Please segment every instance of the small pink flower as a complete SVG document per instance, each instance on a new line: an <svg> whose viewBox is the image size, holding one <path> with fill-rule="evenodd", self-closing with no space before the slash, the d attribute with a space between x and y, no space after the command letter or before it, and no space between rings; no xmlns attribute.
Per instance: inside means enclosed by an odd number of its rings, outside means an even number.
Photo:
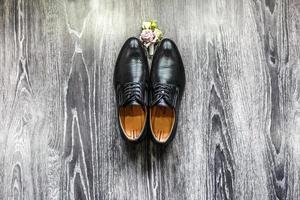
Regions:
<svg viewBox="0 0 300 200"><path fill-rule="evenodd" d="M155 43L157 39L157 38L155 34L152 30L148 29L145 29L145 31L144 29L140 35L140 39L147 48L151 43Z"/></svg>

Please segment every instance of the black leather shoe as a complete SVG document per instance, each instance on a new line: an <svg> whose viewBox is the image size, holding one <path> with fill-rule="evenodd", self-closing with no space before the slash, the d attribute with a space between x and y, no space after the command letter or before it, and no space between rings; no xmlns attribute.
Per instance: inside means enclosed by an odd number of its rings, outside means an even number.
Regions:
<svg viewBox="0 0 300 200"><path fill-rule="evenodd" d="M152 65L150 77L150 126L152 138L155 142L162 144L166 144L172 141L176 133L179 110L179 108L185 85L185 72L182 60L179 52L175 44L172 40L168 39L164 39L156 51L154 55Z"/></svg>
<svg viewBox="0 0 300 200"><path fill-rule="evenodd" d="M143 48L141 42L136 38L129 38L125 43L122 48L118 56L114 72L114 85L116 93L117 106L118 118L118 123L120 130L121 134L123 138L132 142L140 142L146 134L147 128L147 119L148 114L147 110L148 98L148 90L149 72L147 59Z"/></svg>

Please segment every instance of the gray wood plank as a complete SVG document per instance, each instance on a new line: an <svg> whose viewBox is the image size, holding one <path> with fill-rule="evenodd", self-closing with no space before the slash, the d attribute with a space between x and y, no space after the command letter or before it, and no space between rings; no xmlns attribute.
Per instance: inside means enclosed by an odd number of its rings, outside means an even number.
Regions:
<svg viewBox="0 0 300 200"><path fill-rule="evenodd" d="M0 199L178 199L300 199L300 47L300 4L298 0L195 0L185 1L179 0L149 1L127 0L122 1L114 0L53 0L0 0ZM129 36L138 36L142 22L151 18L157 20L165 35L175 41L181 53L186 69L187 84L182 103L179 124L176 139L168 146L163 148L155 145L148 139L138 145L127 144L120 137L116 124L115 94L113 89L112 78L116 58L123 43Z"/></svg>

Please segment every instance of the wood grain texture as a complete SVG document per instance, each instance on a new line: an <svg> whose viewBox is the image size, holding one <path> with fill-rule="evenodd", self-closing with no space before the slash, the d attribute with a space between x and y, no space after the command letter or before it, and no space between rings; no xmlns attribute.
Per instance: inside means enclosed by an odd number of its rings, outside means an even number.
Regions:
<svg viewBox="0 0 300 200"><path fill-rule="evenodd" d="M300 199L300 1L293 0L162 0L0 0L0 199L78 199L83 200L104 199L218 199L222 200L245 199L295 200ZM138 36L141 22L150 18L157 19L166 36L175 41L181 53L186 70L186 88L182 103L177 135L173 142L167 147L160 147L147 140L138 145L127 144L121 139L116 124L115 94L112 83L112 77L117 55L125 40L131 36Z"/></svg>

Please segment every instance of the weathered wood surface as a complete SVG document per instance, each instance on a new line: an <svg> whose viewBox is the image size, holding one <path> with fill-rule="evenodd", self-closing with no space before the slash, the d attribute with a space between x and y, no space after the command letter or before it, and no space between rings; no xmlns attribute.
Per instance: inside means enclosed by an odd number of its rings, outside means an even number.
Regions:
<svg viewBox="0 0 300 200"><path fill-rule="evenodd" d="M185 0L90 0L0 0L0 199L88 199L178 199L266 199L293 200L300 199L300 2L296 0ZM185 94L183 98L178 132L174 142L166 148L157 147L148 140L136 146L126 144L120 137L116 125L115 101L112 83L112 75L116 58L122 44L129 36L138 35L141 22L151 17L158 21L166 36L173 39L181 52L186 68L187 81Z"/></svg>

